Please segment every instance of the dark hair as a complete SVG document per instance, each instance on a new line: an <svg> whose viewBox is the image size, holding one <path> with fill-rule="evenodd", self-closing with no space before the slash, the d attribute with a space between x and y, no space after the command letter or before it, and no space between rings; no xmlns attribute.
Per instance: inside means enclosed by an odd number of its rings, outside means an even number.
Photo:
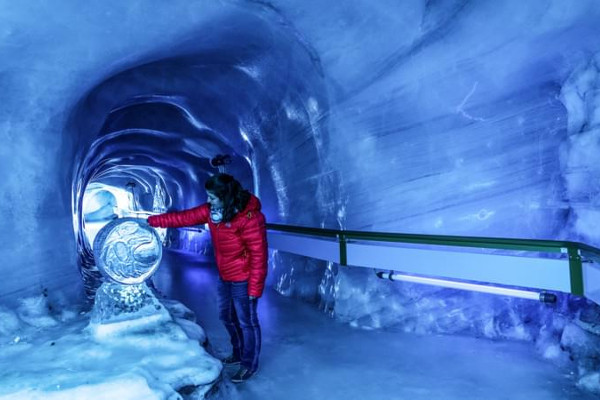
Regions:
<svg viewBox="0 0 600 400"><path fill-rule="evenodd" d="M250 198L250 193L242 188L241 184L230 175L221 173L211 176L205 183L205 189L216 195L223 203L223 222L228 222L232 220L236 213L242 211L246 206Z"/></svg>

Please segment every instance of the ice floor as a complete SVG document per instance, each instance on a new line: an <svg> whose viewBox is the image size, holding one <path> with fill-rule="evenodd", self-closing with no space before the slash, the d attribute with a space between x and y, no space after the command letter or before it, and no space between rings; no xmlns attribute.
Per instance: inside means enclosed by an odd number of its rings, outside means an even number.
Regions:
<svg viewBox="0 0 600 400"><path fill-rule="evenodd" d="M259 315L263 329L263 348L259 372L252 380L236 386L237 394L227 396L247 400L304 400L308 399L415 400L453 399L570 400L596 399L593 395L581 391L574 386L573 374L567 370L561 370L539 356L530 343L514 342L498 342L467 337L439 336L420 336L398 332L360 330L334 321L312 305L284 297L267 289L259 304ZM196 313L198 321L206 330L213 352L218 356L227 355L229 346L226 334L217 317L216 294L216 272L214 266L174 254L166 254L156 277L157 286L167 295L184 303ZM227 369L226 374L231 375L235 371Z"/></svg>

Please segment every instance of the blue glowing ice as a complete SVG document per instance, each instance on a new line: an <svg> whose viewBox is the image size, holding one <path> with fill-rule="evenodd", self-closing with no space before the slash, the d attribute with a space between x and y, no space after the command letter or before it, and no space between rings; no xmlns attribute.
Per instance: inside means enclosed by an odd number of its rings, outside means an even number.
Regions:
<svg viewBox="0 0 600 400"><path fill-rule="evenodd" d="M508 0L503 2L445 1L291 0L178 2L105 0L89 7L87 17L76 0L65 0L58 4L0 1L0 142L1 200L0 258L3 262L0 301L45 288L64 291L76 300L79 280L99 277L84 230L114 218L114 200L107 192L86 207L83 195L93 182L123 188L132 180L131 198L140 209L158 212L195 206L205 199L202 180L215 169L208 162L216 154L233 154L227 170L260 196L268 222L367 231L576 240L600 247L600 169L596 160L600 149L600 26L598 1ZM337 318L364 329L397 326L416 332L470 333L495 338L517 338L549 344L543 354L558 354L570 343L580 342L570 329L561 343L567 318L576 315L579 299L564 299L554 312L532 304L378 280L370 271L356 270L279 255L272 257L270 283L282 293L318 301ZM117 239L109 246L95 245L100 271L113 281L136 284L151 275L160 259L160 246L153 232L144 239ZM177 250L203 250L205 236L180 229L166 238ZM584 363L580 375L600 394L599 364ZM101 290L105 298L121 300L121 291ZM587 346L584 353L597 360L596 347Z"/></svg>

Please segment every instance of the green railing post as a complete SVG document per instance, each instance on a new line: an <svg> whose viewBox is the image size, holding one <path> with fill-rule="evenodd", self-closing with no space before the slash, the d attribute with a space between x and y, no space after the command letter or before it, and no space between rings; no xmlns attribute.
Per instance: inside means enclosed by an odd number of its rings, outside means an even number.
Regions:
<svg viewBox="0 0 600 400"><path fill-rule="evenodd" d="M338 235L338 239L340 251L340 265L345 266L347 266L347 239L345 234L341 233L339 234Z"/></svg>
<svg viewBox="0 0 600 400"><path fill-rule="evenodd" d="M567 249L568 251L570 273L571 293L580 296L584 296L582 261L578 248L569 246Z"/></svg>

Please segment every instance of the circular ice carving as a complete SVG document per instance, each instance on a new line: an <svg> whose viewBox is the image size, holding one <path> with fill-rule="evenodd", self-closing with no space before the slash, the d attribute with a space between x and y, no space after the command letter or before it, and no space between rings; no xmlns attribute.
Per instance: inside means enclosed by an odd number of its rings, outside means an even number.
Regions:
<svg viewBox="0 0 600 400"><path fill-rule="evenodd" d="M162 246L161 241L156 231L142 220L133 218L121 218L113 221L105 225L96 236L93 247L95 260L99 269L104 275L112 280L122 284L140 284L150 277L158 268L162 255Z"/></svg>

